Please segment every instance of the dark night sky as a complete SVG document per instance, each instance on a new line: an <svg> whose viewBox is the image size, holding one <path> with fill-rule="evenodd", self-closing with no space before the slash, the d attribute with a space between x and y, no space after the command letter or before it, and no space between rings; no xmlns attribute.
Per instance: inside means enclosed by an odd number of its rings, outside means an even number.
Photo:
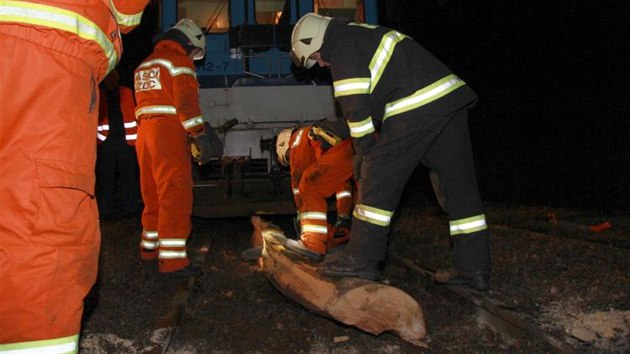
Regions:
<svg viewBox="0 0 630 354"><path fill-rule="evenodd" d="M478 105L472 110L470 121L480 184L484 198L491 201L542 204L556 207L569 206L616 211L629 211L630 204L630 117L628 113L630 106L630 0L597 1L579 0L567 1L435 0L425 1L399 0L381 2L382 23L408 34L432 52L468 83L481 96Z"/></svg>

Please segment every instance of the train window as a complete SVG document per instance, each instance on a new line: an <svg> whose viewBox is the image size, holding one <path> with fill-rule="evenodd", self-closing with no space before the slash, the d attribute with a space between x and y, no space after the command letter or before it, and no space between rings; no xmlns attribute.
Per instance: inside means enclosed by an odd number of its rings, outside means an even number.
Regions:
<svg viewBox="0 0 630 354"><path fill-rule="evenodd" d="M364 23L365 21L364 0L314 0L314 9L316 13L326 16L345 18L355 22Z"/></svg>
<svg viewBox="0 0 630 354"><path fill-rule="evenodd" d="M288 8L289 4L286 0L255 0L255 9L256 23L259 24L274 24L274 25L286 23L290 14L290 12Z"/></svg>
<svg viewBox="0 0 630 354"><path fill-rule="evenodd" d="M227 32L230 26L229 15L229 0L177 0L177 12L178 20L182 18L190 18L202 28L209 33L220 33Z"/></svg>

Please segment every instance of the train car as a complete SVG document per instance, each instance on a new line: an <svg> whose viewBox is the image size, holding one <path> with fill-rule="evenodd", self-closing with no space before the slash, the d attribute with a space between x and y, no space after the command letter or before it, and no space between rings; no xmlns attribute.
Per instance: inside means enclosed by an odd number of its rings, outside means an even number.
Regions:
<svg viewBox="0 0 630 354"><path fill-rule="evenodd" d="M159 4L160 30L165 31L183 17L191 18L206 32L207 54L197 65L197 75L200 85L200 98L204 117L216 131L224 146L223 156L202 167L194 166L194 215L204 217L219 217L242 216L258 212L281 213L294 212L288 172L276 162L273 138L284 128L305 125L321 119L335 119L338 115L333 96L329 72L316 67L306 71L297 71L290 58L290 38L295 23L306 13L315 12L324 15L349 19L355 22L377 24L377 0L161 0Z"/></svg>

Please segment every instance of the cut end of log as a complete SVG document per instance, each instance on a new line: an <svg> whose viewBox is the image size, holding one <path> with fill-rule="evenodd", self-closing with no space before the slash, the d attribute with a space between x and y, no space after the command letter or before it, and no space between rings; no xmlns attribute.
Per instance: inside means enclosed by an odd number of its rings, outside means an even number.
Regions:
<svg viewBox="0 0 630 354"><path fill-rule="evenodd" d="M418 302L402 290L386 284L357 278L327 278L319 276L314 265L299 260L289 253L284 246L287 237L275 226L259 230L263 240L263 270L272 284L284 295L316 313L333 319L345 324L354 326L375 335L390 331L395 333L405 340L417 346L426 347L422 339L427 335L422 309ZM252 219L252 223L259 228L264 225L264 221Z"/></svg>

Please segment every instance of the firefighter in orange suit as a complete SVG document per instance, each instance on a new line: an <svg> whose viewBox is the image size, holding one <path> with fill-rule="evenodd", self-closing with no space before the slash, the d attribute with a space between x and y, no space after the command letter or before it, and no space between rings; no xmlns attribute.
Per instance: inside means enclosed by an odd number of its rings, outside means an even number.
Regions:
<svg viewBox="0 0 630 354"><path fill-rule="evenodd" d="M204 122L199 106L198 89L193 60L201 60L205 54L205 36L199 27L190 19L183 19L159 37L152 53L137 68L134 76L137 107L136 116L139 121L138 138L136 145L140 170L140 182L144 208L142 215L143 230L140 245L140 255L142 260L152 260L158 258L159 272L185 276L200 273L199 268L191 266L186 251L186 242L191 231L192 189L191 156L188 142L190 136L200 153L198 159L200 164L208 163L211 157L209 136L211 128Z"/></svg>
<svg viewBox="0 0 630 354"><path fill-rule="evenodd" d="M100 239L97 208L94 196L96 144L95 140L98 110L98 84L116 64L122 52L120 30L129 30L138 24L147 1L106 1L100 0L68 1L0 1L0 140L0 287L0 352L57 353L77 353L84 298L96 280Z"/></svg>
<svg viewBox="0 0 630 354"><path fill-rule="evenodd" d="M135 102L133 89L119 84L118 70L113 70L103 81L100 86L99 117L99 123L97 129L97 151L96 180L97 184L96 195L101 220L108 220L114 216L117 187L119 187L121 204L121 217L136 216L139 206L138 198L139 194L138 166L135 148L135 143L137 136L137 123L135 117Z"/></svg>
<svg viewBox="0 0 630 354"><path fill-rule="evenodd" d="M302 250L312 253L315 257L324 255L330 249L348 240L349 236L350 218L353 206L352 189L351 179L353 174L352 163L353 153L351 139L340 140L337 134L333 134L329 131L322 132L322 127L315 125L296 129L286 129L280 132L276 140L276 150L279 163L285 166L290 165L291 184L300 224L300 238L298 242L288 244L288 247L298 251ZM327 200L333 193L336 197L337 220L334 228L327 223Z"/></svg>

